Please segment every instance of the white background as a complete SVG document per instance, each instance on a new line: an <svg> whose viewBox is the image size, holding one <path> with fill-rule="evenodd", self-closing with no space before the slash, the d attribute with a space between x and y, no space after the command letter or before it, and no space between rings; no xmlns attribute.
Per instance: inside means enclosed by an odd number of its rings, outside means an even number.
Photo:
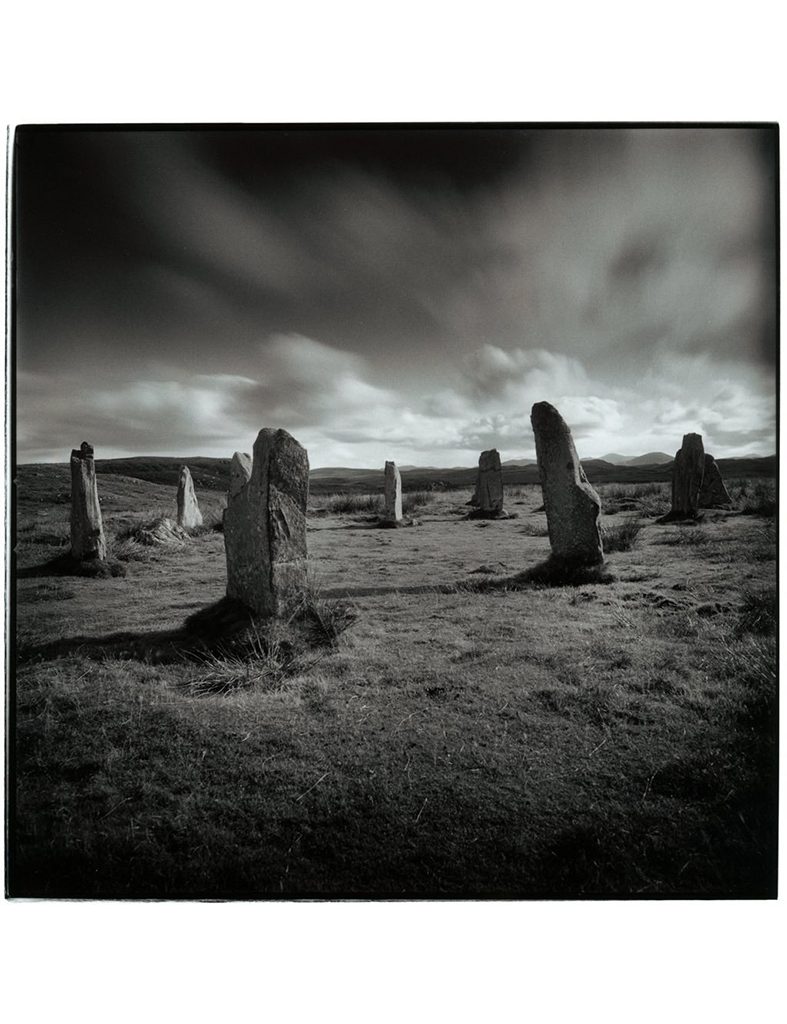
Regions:
<svg viewBox="0 0 787 1024"><path fill-rule="evenodd" d="M306 904L155 904L6 902L1 909L5 1019L28 1022L365 1021L474 1021L736 1022L764 1020L784 1011L785 902ZM779 121L785 96L780 26L772 3L562 3L533 11L521 3L297 3L277 4L136 2L127 6L78 2L16 4L3 15L0 118L4 124L73 122L570 121Z"/></svg>

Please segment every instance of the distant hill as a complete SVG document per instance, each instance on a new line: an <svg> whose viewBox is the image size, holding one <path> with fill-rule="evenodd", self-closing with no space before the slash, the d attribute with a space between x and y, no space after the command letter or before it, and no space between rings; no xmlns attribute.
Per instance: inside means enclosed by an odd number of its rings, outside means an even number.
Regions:
<svg viewBox="0 0 787 1024"><path fill-rule="evenodd" d="M616 453L612 453L602 456L601 460L617 466L620 465L655 465L667 463L672 461L673 457L662 452L651 452L640 456L627 456Z"/></svg>
<svg viewBox="0 0 787 1024"><path fill-rule="evenodd" d="M537 465L536 461L531 459L512 459L501 462L501 466L506 467L522 467L526 466Z"/></svg>
<svg viewBox="0 0 787 1024"><path fill-rule="evenodd" d="M643 455L627 459L626 462L627 465L651 465L671 463L673 461L673 457L662 452L651 452Z"/></svg>
<svg viewBox="0 0 787 1024"><path fill-rule="evenodd" d="M200 491L226 492L228 488L230 460L204 457L177 458L165 457L135 457L131 458L96 460L96 468L98 475L115 475L144 481L170 488L176 488L181 465L188 464L199 496ZM640 459L663 453L653 453L618 466L606 459L581 460L590 483L626 483L670 481L672 472L672 460L643 464ZM319 467L310 473L310 488L315 493L367 493L383 490L384 469L359 469L343 467ZM478 468L473 466L442 469L425 467L401 468L404 491L434 489L472 489L475 485ZM721 475L727 479L738 477L774 477L776 473L776 456L717 459ZM533 484L540 482L537 464L526 460L509 460L502 468L504 485ZM19 476L34 477L52 468L58 468L65 490L69 485L68 464L18 465Z"/></svg>

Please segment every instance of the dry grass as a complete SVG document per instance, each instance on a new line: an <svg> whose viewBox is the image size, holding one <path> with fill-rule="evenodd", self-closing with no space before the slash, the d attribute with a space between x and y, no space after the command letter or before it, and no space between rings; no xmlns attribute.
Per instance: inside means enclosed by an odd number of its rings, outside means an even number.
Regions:
<svg viewBox="0 0 787 1024"><path fill-rule="evenodd" d="M775 874L775 532L773 520L752 515L709 518L700 526L646 525L631 548L612 553L603 572L581 580L536 580L550 553L546 537L521 531L530 518L476 525L455 514L463 495L437 493L418 530L365 531L339 513L316 516L309 534L310 558L321 576L292 622L256 628L225 600L224 537L210 529L182 549L128 562L127 578L91 579L30 574L19 578L10 884L17 895L147 897L429 896L434 897L759 897L773 895ZM24 506L18 567L32 570L61 551L64 512L54 499ZM104 483L107 530L120 518L142 521L158 494L118 480ZM670 541L704 535L704 542Z"/></svg>

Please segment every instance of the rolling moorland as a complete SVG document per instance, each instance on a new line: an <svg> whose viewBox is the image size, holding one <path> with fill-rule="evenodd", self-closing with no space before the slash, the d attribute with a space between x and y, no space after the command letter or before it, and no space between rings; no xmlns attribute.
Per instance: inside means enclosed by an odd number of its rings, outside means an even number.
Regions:
<svg viewBox="0 0 787 1024"><path fill-rule="evenodd" d="M149 547L138 542L136 528L158 515L174 516L178 460L142 459L96 462L111 572L93 578L66 574L60 556L68 551L69 467L20 465L17 471L15 649L11 712L10 892L17 896L146 898L457 897L534 898L770 897L776 893L776 549L774 460L718 462L734 501L732 510L708 510L699 523L664 525L655 520L669 508L669 466L584 466L602 496L606 562L603 570L563 580L543 569L550 547L534 467L505 467L506 508L517 517L496 522L465 519L475 470L404 471L405 511L417 525L397 530L376 529L383 471L313 477L307 524L312 591L298 620L256 627L223 603L226 575L221 519L228 461L188 459L206 523L181 547Z"/></svg>

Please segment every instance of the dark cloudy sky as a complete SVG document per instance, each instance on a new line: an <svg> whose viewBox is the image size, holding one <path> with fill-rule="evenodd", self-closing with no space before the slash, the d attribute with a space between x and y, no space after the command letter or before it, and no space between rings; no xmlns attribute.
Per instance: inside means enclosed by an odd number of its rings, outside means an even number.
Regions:
<svg viewBox="0 0 787 1024"><path fill-rule="evenodd" d="M424 465L473 465L483 448L498 447L503 458L534 456L529 410L534 401L549 400L563 412L583 457L676 450L685 431L699 431L715 456L767 454L775 449L775 133L771 128L669 129L84 130L20 129L16 149L17 459L61 461L85 438L101 457L141 454L229 456L236 449L249 451L261 426L284 426L308 447L312 465L380 466L385 459Z"/></svg>

